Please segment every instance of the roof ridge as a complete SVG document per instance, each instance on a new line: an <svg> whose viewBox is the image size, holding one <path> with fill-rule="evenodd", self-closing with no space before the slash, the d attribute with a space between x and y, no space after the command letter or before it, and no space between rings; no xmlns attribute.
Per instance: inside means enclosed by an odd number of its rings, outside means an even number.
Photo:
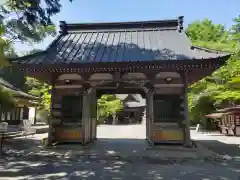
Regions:
<svg viewBox="0 0 240 180"><path fill-rule="evenodd" d="M86 33L90 33L88 32L95 33L99 33L112 32L116 33L114 32L128 32L145 31L166 31L177 30L177 27L164 27L160 28L161 27L157 28L143 28L145 29L137 28L134 29L134 28L129 29L131 28L125 29L104 29L88 30L74 30L68 32L71 34Z"/></svg>
<svg viewBox="0 0 240 180"><path fill-rule="evenodd" d="M150 28L163 27L167 28L170 27L174 27L179 29L179 31L182 31L183 29L183 16L179 16L177 19L161 20L143 21L115 22L105 22L85 23L67 23L64 21L60 21L60 26L59 24L60 30L60 34L66 34L70 31L83 30L91 30L110 29L127 29L132 28L134 29L139 28L143 29L146 28Z"/></svg>

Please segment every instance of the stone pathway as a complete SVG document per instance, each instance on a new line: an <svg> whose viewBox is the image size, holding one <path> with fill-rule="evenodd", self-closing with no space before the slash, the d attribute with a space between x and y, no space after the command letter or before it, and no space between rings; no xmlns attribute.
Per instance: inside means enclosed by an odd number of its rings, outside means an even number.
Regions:
<svg viewBox="0 0 240 180"><path fill-rule="evenodd" d="M145 124L136 124L134 125L99 125L97 129L97 138L110 139L145 139L146 137L146 128Z"/></svg>
<svg viewBox="0 0 240 180"><path fill-rule="evenodd" d="M216 140L200 140L197 142L200 142L203 146L208 148L213 151L221 155L227 155L235 157L239 156L240 159L240 150L239 145L233 144L227 144L220 142Z"/></svg>
<svg viewBox="0 0 240 180"><path fill-rule="evenodd" d="M202 164L194 162L178 164L167 164L147 163L142 161L136 162L132 162L121 160L102 160L84 159L79 157L69 158L62 158L51 156L45 157L43 156L39 157L29 156L27 157L10 157L5 161L1 162L0 167L0 180L21 180L25 179L32 180L42 180L44 179L53 180L57 179L68 180L74 179L97 180L101 179L106 180L118 179L129 180L160 180L158 179L167 180L171 180L175 179L182 180L190 179L199 180L207 179L212 180L222 179L227 180L237 180L239 176L239 168L215 164L207 163Z"/></svg>
<svg viewBox="0 0 240 180"><path fill-rule="evenodd" d="M228 156L235 159L240 161L240 137L229 136L225 136L218 133L204 133L206 134L199 133L195 133L193 130L191 133L193 139L197 142L201 144L205 147L220 155L224 156Z"/></svg>
<svg viewBox="0 0 240 180"><path fill-rule="evenodd" d="M144 152L146 145L144 140L145 136L143 133L144 127L138 125L126 126L102 126L98 128L98 135L102 139L96 143L100 151L99 154L106 152L112 156L94 156L93 151L91 156L85 156L81 154L55 153L53 151L41 150L35 146L39 145L42 138L47 136L47 134L36 135L25 138L18 138L12 148L16 151L9 152L7 156L0 157L0 180L21 180L25 179L32 180L43 180L47 179L51 180L60 179L67 180L71 179L100 180L100 179L107 180L119 179L128 180L178 180L194 179L195 180L239 180L240 174L240 165L231 161L225 161L214 159L205 159L173 158L160 158L156 159L150 158L146 155L141 158L136 158L136 156L117 156L115 153L119 152L123 154L135 153L134 150ZM195 135L195 139L201 140L201 135ZM207 137L202 136L203 141ZM29 153L35 148L35 152ZM170 151L160 151L166 153ZM114 140L117 135L118 139ZM26 147L31 147L30 149Z"/></svg>

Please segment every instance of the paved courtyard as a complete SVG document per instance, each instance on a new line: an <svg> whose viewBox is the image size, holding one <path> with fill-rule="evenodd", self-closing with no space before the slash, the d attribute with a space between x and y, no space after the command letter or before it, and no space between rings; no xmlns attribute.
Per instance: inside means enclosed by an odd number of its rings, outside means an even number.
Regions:
<svg viewBox="0 0 240 180"><path fill-rule="evenodd" d="M235 159L211 159L165 158L152 159L142 155L138 158L135 156L94 156L93 152L91 156L86 156L78 154L56 153L53 151L42 150L38 147L42 138L47 136L46 132L45 134L39 134L25 138L18 138L9 143L5 148L6 154L1 156L0 161L0 180L4 179L8 180L37 179L73 179L100 180L98 179L109 180L115 179L134 180L146 179L153 180L157 179L168 180L181 180L190 179L213 180L217 179L228 180L239 180L240 174L240 163L234 153L231 152L231 148L226 152L229 156L234 155ZM98 127L98 137L100 140L95 144L100 146L98 154L104 153L100 151L106 151L110 154L114 154L118 151L131 154L135 150L140 151L146 147L145 138L145 127L142 125L128 125L124 126L114 125L102 125ZM211 146L217 140L224 148L226 143L238 145L239 138L225 137L215 134L198 134L192 131L191 134L193 138L209 147L209 144L203 142L211 141ZM73 151L80 151L79 148ZM210 147L212 151L215 148Z"/></svg>

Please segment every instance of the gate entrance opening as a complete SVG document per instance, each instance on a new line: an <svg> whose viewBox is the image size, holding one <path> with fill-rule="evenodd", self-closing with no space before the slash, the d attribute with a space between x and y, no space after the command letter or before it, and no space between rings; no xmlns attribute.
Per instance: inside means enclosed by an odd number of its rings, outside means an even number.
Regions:
<svg viewBox="0 0 240 180"><path fill-rule="evenodd" d="M145 116L144 116L146 109L146 99L144 98L139 94L103 94L97 101L97 119L99 124L112 125L130 125L141 124L144 120L145 122Z"/></svg>
<svg viewBox="0 0 240 180"><path fill-rule="evenodd" d="M121 81L115 82L104 83L100 85L96 86L96 92L98 100L97 115L97 119L100 124L98 125L97 130L97 138L104 139L140 139L145 140L147 136L146 127L146 117L144 120L144 112L148 111L146 103L146 88L139 85L139 84Z"/></svg>
<svg viewBox="0 0 240 180"><path fill-rule="evenodd" d="M226 62L230 55L226 53L191 45L183 29L183 16L173 20L130 22L109 23L69 24L65 22L61 22L59 35L48 48L44 51L10 60L14 63L12 67L17 68L24 72L28 75L47 82L52 85L51 113L52 119L50 124L48 141L50 146L54 141L65 142L78 142L84 145L96 139L97 108L96 98L103 94L141 94L146 100L146 129L147 139L151 144L160 143L179 143L191 146L188 110L188 86L204 77L209 75L216 69Z"/></svg>
<svg viewBox="0 0 240 180"><path fill-rule="evenodd" d="M145 140L146 140L146 116L144 116L146 109L146 102L144 98L139 94L104 94L98 99L97 116L98 125L97 128L97 140L100 141L114 142L114 140L122 140L122 143L129 141L133 142L135 140L139 142L141 139L143 144L147 144Z"/></svg>

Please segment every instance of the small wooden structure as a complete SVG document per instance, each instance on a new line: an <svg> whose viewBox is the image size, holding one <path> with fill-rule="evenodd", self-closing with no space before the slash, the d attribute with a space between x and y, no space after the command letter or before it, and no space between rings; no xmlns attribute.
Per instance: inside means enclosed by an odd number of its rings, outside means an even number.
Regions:
<svg viewBox="0 0 240 180"><path fill-rule="evenodd" d="M189 40L183 30L183 16L172 20L105 23L67 24L65 21L60 23L60 34L46 50L35 54L17 58L11 61L14 63L13 68L17 68L29 75L47 82L52 85L52 104L51 109L52 117L49 134L49 144L55 141L62 142L78 142L84 144L88 143L96 139L96 98L104 94L141 94L146 100L146 131L148 143L179 143L187 145L191 145L188 112L188 85L193 83L210 74L216 69L223 65L230 56L229 53L212 50L191 45Z"/></svg>
<svg viewBox="0 0 240 180"><path fill-rule="evenodd" d="M118 123L122 124L137 123L141 122L142 120L143 113L146 107L146 101L144 100L140 94L127 94L129 95L123 94L124 95L119 94L115 96L121 100L122 100L123 104L123 109L119 112L117 114L118 119Z"/></svg>
<svg viewBox="0 0 240 180"><path fill-rule="evenodd" d="M215 119L218 121L219 129L220 127L220 132L227 135L231 135L240 136L240 106L236 106L234 107L226 108L218 110L218 111L219 112L211 114L205 116L209 118Z"/></svg>
<svg viewBox="0 0 240 180"><path fill-rule="evenodd" d="M12 94L16 101L17 102L17 106L10 111L7 111L0 108L0 121L3 122L7 122L9 126L10 125L19 125L23 119L29 119L29 107L35 107L39 104L38 103L39 98L26 93L13 86L13 85L4 80L5 79L0 78L0 86L2 86L5 90L10 92Z"/></svg>

